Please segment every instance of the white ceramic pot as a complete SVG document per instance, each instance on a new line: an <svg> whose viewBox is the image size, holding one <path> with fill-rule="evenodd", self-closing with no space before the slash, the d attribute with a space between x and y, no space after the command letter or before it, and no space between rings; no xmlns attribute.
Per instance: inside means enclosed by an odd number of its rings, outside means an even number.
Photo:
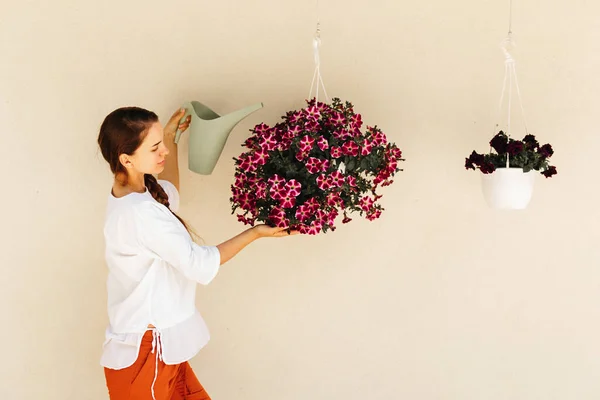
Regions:
<svg viewBox="0 0 600 400"><path fill-rule="evenodd" d="M528 205L532 196L536 171L532 170L526 173L520 168L499 168L490 174L481 174L482 186L482 191L485 199L489 206L496 209L510 209L514 210L525 209Z"/></svg>

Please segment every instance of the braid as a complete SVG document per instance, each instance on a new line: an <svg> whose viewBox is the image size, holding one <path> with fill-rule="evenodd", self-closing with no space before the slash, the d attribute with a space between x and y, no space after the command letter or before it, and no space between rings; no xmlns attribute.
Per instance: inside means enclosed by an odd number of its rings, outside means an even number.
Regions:
<svg viewBox="0 0 600 400"><path fill-rule="evenodd" d="M182 224L188 232L192 238L197 237L195 238L201 239L197 234L186 222L170 209L170 204L168 200L168 196L162 187L158 182L154 176L150 174L145 174L144 177L145 185L152 196L156 201L162 204L168 208L171 212Z"/></svg>
<svg viewBox="0 0 600 400"><path fill-rule="evenodd" d="M156 201L165 206L169 208L170 204L168 200L168 196L162 187L158 182L154 176L150 174L145 174L144 177L145 185L152 196Z"/></svg>

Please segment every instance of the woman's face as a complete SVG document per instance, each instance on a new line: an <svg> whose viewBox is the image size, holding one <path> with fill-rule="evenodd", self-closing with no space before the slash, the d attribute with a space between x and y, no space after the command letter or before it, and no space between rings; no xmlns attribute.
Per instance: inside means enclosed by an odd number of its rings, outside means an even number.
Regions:
<svg viewBox="0 0 600 400"><path fill-rule="evenodd" d="M143 174L160 174L164 169L166 156L170 153L163 141L164 134L162 126L159 122L155 122L151 126L146 136L139 147L131 156L126 156L130 162L130 167Z"/></svg>

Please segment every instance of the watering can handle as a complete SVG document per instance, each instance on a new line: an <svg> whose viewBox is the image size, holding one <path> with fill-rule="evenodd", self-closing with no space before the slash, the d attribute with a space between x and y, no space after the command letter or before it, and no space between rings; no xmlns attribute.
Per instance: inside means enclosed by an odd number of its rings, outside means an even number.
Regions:
<svg viewBox="0 0 600 400"><path fill-rule="evenodd" d="M186 109L186 111L184 115L180 120L178 124L178 125L184 122L187 117L192 114L191 113L189 108L186 104L186 106L181 107ZM182 131L178 130L180 129L178 128L175 136L174 143L176 143L177 144L179 142Z"/></svg>

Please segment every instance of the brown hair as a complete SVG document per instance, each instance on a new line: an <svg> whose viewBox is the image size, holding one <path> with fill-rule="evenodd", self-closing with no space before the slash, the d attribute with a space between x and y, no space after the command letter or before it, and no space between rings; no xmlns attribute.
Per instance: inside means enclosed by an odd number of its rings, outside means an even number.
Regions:
<svg viewBox="0 0 600 400"><path fill-rule="evenodd" d="M119 159L120 154L132 155L137 149L145 138L151 125L159 120L157 115L153 112L137 107L124 107L115 110L108 115L104 120L100 128L98 139L98 144L104 158L109 164L111 170L114 175L119 175L125 178L124 184L127 184L127 171ZM144 177L145 186L156 201L166 206L191 234L190 229L184 221L168 207L170 207L167 194L152 174L145 174Z"/></svg>

